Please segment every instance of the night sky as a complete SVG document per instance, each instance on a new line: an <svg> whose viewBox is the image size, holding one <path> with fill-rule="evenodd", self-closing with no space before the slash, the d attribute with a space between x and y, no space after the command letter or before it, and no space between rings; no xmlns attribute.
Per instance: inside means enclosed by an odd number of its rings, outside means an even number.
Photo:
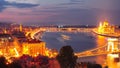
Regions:
<svg viewBox="0 0 120 68"><path fill-rule="evenodd" d="M120 8L119 6L120 0L0 0L0 21L3 22L7 22L22 23L30 25L30 24L34 24L51 25L69 25L67 24L74 25L78 25L76 24L83 25L96 25L101 21L105 20L105 19L109 21L111 24L120 25Z"/></svg>

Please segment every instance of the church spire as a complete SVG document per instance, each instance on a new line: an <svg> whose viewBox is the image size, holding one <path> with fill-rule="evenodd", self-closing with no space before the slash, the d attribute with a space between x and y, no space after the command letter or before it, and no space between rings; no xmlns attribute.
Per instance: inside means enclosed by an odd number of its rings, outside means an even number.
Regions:
<svg viewBox="0 0 120 68"><path fill-rule="evenodd" d="M22 25L21 23L19 28L22 33Z"/></svg>

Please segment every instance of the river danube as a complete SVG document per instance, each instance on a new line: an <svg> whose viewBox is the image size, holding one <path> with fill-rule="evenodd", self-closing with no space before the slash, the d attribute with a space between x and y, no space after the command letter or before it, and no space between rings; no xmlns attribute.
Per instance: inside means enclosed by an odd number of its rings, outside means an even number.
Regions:
<svg viewBox="0 0 120 68"><path fill-rule="evenodd" d="M62 46L69 45L73 47L71 48L73 48L75 52L79 52L90 49L100 46L105 44L104 37L103 38L98 36L91 33L87 33L86 31L86 33L80 32L75 33L73 32L45 32L43 35L42 40L46 42L46 46L51 49L55 49L59 50Z"/></svg>
<svg viewBox="0 0 120 68"><path fill-rule="evenodd" d="M51 49L57 49L59 51L62 46L69 45L74 49L74 52L80 52L91 49L101 46L105 45L106 43L106 42L105 38L91 33L90 32L86 33L88 32L74 32L76 33L72 32L45 32L43 35L42 40L46 42L46 46ZM95 60L95 57L90 58L89 56L90 61L91 60ZM103 58L99 57L96 58L100 60L102 59L103 61Z"/></svg>

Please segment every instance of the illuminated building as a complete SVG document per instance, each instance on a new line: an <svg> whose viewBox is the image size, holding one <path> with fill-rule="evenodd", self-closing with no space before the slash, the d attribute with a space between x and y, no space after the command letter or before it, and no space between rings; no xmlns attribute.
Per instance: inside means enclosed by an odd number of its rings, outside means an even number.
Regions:
<svg viewBox="0 0 120 68"><path fill-rule="evenodd" d="M111 37L117 38L120 37L120 33L116 32L116 27L111 25L106 21L102 22L101 22L99 26L97 27L99 28L95 28L93 31L94 33L102 36Z"/></svg>
<svg viewBox="0 0 120 68"><path fill-rule="evenodd" d="M15 39L9 34L0 34L0 55L2 55L6 57L16 57L14 56L19 55L15 53L21 50L18 50L19 48L18 44L17 44ZM15 50L16 50L16 51L15 52Z"/></svg>
<svg viewBox="0 0 120 68"><path fill-rule="evenodd" d="M115 30L114 26L108 25L110 24L106 21L102 22L104 23L100 22L100 24L98 28L98 32L103 34L114 33L114 29Z"/></svg>
<svg viewBox="0 0 120 68"><path fill-rule="evenodd" d="M46 43L42 41L37 40L29 38L28 39L25 35L25 32L22 31L22 26L20 26L20 30L16 30L15 28L15 30L11 30L11 32L8 32L11 34L0 34L0 56L4 56L8 58L13 57L19 57L23 55L24 54L26 54L31 56L44 55L42 56L54 57L58 54L56 53L58 52L52 51L51 50L46 48ZM44 32L40 33L42 32L35 32L37 31L33 32L33 38L34 36L38 37L43 35L40 35Z"/></svg>
<svg viewBox="0 0 120 68"><path fill-rule="evenodd" d="M41 55L45 55L46 48L45 43L46 42L34 40L29 40L27 41L22 43L22 45L23 51L22 49L23 53L23 54L27 54L31 56L36 56L40 54Z"/></svg>
<svg viewBox="0 0 120 68"><path fill-rule="evenodd" d="M35 57L33 56L41 55L51 57L55 57L57 54L58 53L54 51L56 50L52 51L54 50L50 51L52 50L46 48L46 43L42 41L31 39L21 42L19 40L17 37L15 38L9 34L0 34L0 56L4 56L8 58L13 57L19 57L23 55L24 54L26 54Z"/></svg>

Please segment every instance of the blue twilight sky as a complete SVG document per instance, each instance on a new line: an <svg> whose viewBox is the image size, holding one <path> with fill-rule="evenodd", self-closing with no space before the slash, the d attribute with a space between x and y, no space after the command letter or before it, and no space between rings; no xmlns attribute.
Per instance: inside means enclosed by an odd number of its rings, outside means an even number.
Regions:
<svg viewBox="0 0 120 68"><path fill-rule="evenodd" d="M62 25L69 24L74 25L78 24L85 25L95 25L99 23L99 21L101 21L105 19L107 19L110 23L120 25L120 8L119 6L120 0L0 0L0 21L11 22L19 23L30 24L40 24L44 25L48 24L53 25Z"/></svg>

